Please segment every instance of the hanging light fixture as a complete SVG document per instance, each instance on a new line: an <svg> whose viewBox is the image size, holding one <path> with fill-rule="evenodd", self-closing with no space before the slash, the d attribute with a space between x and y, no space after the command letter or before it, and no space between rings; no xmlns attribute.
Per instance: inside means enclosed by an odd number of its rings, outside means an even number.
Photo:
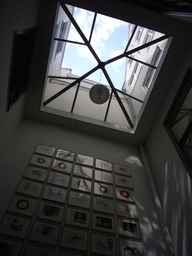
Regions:
<svg viewBox="0 0 192 256"><path fill-rule="evenodd" d="M89 93L89 96L92 101L97 104L102 104L106 102L108 100L109 96L109 91L107 87L108 86L105 86L101 84L98 84L94 85L91 89Z"/></svg>

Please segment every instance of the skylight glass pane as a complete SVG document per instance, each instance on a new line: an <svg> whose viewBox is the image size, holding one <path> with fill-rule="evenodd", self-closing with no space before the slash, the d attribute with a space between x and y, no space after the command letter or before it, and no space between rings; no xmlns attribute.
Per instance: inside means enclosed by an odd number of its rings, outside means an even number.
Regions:
<svg viewBox="0 0 192 256"><path fill-rule="evenodd" d="M122 58L118 60L113 62L108 65L106 65L106 69L108 73L115 88L121 90L123 86L125 79L125 74L126 58Z"/></svg>
<svg viewBox="0 0 192 256"><path fill-rule="evenodd" d="M97 54L101 60L101 61L105 61L112 58L113 57L123 53L127 44L129 27L129 23L113 18L104 15L98 14L97 16L95 25L92 38L91 43Z"/></svg>
<svg viewBox="0 0 192 256"><path fill-rule="evenodd" d="M115 96L113 96L111 102L111 104L109 110L108 116L106 121L111 123L119 125L125 127L129 127L129 124L118 102ZM128 103L124 96L119 94L117 95L119 95L124 106L130 118L131 118L131 113L129 108Z"/></svg>
<svg viewBox="0 0 192 256"><path fill-rule="evenodd" d="M94 12L93 12L83 9L75 7L74 10L73 16L74 18L81 30L84 34L87 39L88 40L89 40L91 29L93 21L94 16ZM78 33L76 29L72 23L69 35L69 40L81 42L84 42L81 37Z"/></svg>
<svg viewBox="0 0 192 256"><path fill-rule="evenodd" d="M108 101L106 103L102 104L96 104L92 102L89 96L89 92L92 86L92 85L90 86L89 84L85 83L81 83L81 85L78 94L74 109L73 113L76 114L96 119L103 121L104 121L105 115L107 109Z"/></svg>
<svg viewBox="0 0 192 256"><path fill-rule="evenodd" d="M49 107L60 110L68 112L72 111L71 110L72 105L76 90L76 86L74 86L63 94L58 97L47 105ZM70 83L71 83L71 80L52 79L48 79L48 80L45 93L45 100L49 99L52 96L56 93L63 89Z"/></svg>
<svg viewBox="0 0 192 256"><path fill-rule="evenodd" d="M87 47L83 45L79 45L70 43L67 43L66 52L65 52L62 64L62 68L66 68L71 69L71 74L72 74L79 77L83 75L93 68L98 64L88 48Z"/></svg>

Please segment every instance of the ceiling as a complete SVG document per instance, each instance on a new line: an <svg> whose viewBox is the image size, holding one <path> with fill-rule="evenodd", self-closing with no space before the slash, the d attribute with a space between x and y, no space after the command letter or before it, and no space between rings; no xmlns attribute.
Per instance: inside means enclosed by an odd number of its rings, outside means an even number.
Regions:
<svg viewBox="0 0 192 256"><path fill-rule="evenodd" d="M140 121L134 134L129 134L116 129L111 129L107 127L102 127L92 123L88 123L81 119L77 120L72 118L59 116L54 113L48 113L40 111L41 101L47 66L50 46L52 38L52 30L54 23L56 5L55 1L48 0L44 1L41 9L36 42L35 53L29 85L27 104L25 113L27 117L60 125L86 132L112 139L133 144L137 144L145 141L152 127L162 105L166 95L180 66L184 55L191 42L192 36L192 28L191 24L178 20L172 18L164 13L170 11L178 12L178 5L174 4L169 1L161 1L161 6L151 1L142 1L136 0L132 1L120 0L92 0L91 2L88 0L67 0L63 2L111 16L162 32L171 36L173 39L163 64L150 97L142 114Z"/></svg>

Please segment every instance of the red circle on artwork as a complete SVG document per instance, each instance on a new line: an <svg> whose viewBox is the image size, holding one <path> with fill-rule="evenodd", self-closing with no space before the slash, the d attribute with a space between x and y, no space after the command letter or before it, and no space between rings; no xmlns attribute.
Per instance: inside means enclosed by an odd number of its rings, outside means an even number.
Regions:
<svg viewBox="0 0 192 256"><path fill-rule="evenodd" d="M108 192L108 190L106 186L102 185L101 184L99 188L100 192L104 193Z"/></svg>
<svg viewBox="0 0 192 256"><path fill-rule="evenodd" d="M37 161L39 163L44 163L45 161L45 159L43 158L38 158Z"/></svg>
<svg viewBox="0 0 192 256"><path fill-rule="evenodd" d="M127 191L123 190L121 190L120 193L122 197L127 198L129 197L129 193Z"/></svg>
<svg viewBox="0 0 192 256"><path fill-rule="evenodd" d="M58 167L62 169L66 169L67 165L66 167L66 164L61 162L61 163L58 164Z"/></svg>

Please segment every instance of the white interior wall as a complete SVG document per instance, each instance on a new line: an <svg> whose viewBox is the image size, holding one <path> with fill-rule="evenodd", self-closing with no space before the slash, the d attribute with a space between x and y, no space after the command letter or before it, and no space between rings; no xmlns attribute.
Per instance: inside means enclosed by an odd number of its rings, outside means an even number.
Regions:
<svg viewBox="0 0 192 256"><path fill-rule="evenodd" d="M162 124L165 118L174 98L177 91L189 66L192 67L192 47L190 47L185 58L181 64L177 76L175 76L173 85L170 90L157 119L146 142L145 147L151 170L163 209L166 220L175 250L175 254L179 256L183 255L184 256L191 255L192 248L191 237L192 224L191 220L192 204L191 198L192 190L192 182L171 140Z"/></svg>
<svg viewBox="0 0 192 256"><path fill-rule="evenodd" d="M139 151L138 147L103 138L88 134L88 133L79 132L59 126L48 124L41 122L25 119L20 125L12 137L10 142L4 150L3 159L3 163L1 167L1 177L0 181L1 199L1 217L2 217L13 195L17 185L21 178L24 171L37 144L39 143L64 149L73 151L79 153L93 156L102 159L118 163L131 166L134 186L134 190L136 198L142 236L147 256L163 256L167 255L163 239L157 218L157 216L152 197Z"/></svg>
<svg viewBox="0 0 192 256"><path fill-rule="evenodd" d="M24 107L26 96L25 94L18 100L8 112L6 112L7 102L8 89L10 73L11 58L12 54L13 40L13 35L14 31L18 31L37 26L37 22L39 11L39 1L37 0L32 1L32 0L27 1L19 0L14 1L10 0L1 1L0 16L0 29L1 33L0 48L0 75L1 79L0 86L0 135L1 133L0 140L0 153L2 152L5 145L7 141L13 133L22 119L23 115Z"/></svg>

